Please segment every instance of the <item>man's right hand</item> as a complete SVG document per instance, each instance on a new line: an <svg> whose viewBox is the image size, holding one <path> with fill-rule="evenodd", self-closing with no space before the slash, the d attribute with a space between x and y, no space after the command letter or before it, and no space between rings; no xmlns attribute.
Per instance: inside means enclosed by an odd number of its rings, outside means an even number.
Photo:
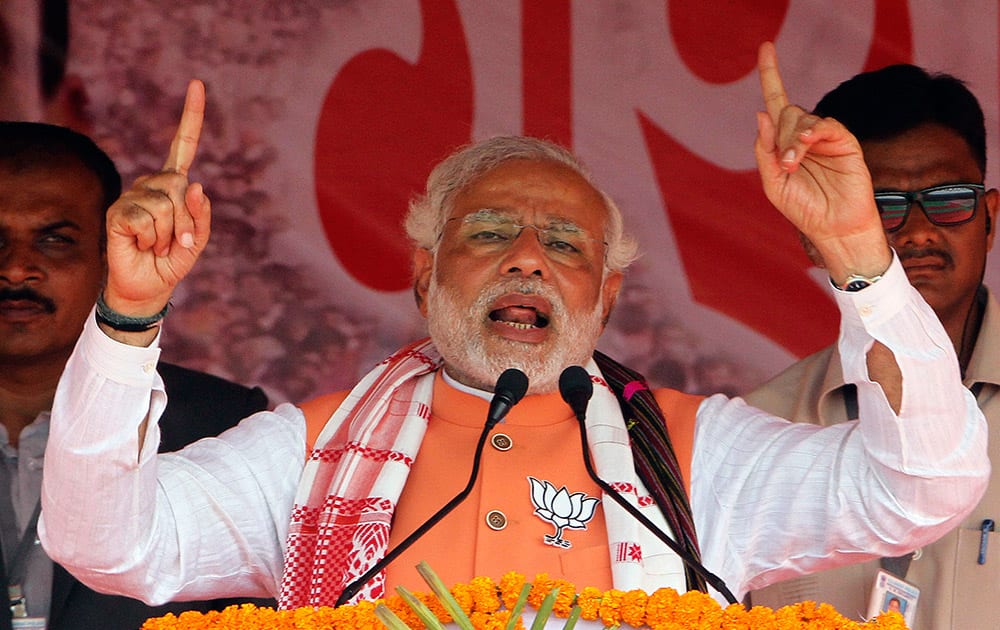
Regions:
<svg viewBox="0 0 1000 630"><path fill-rule="evenodd" d="M790 103L778 69L777 56L773 43L764 42L759 49L758 68L766 111L758 113L758 133L755 152L764 190L769 199L815 246L832 280L840 285L851 275L871 277L881 274L890 266L892 256L875 203L872 183L859 142L841 123L833 119L815 116Z"/></svg>
<svg viewBox="0 0 1000 630"><path fill-rule="evenodd" d="M189 84L180 122L162 170L139 178L111 207L107 214L107 251L108 279L104 292L105 302L114 311L131 317L146 317L156 314L166 306L175 287L190 270L208 241L210 230L210 203L200 183L189 183L188 174L196 153L203 122L205 106L205 88L200 80L192 80ZM134 345L148 345L155 336L157 328L138 333L124 333L101 327L113 338Z"/></svg>

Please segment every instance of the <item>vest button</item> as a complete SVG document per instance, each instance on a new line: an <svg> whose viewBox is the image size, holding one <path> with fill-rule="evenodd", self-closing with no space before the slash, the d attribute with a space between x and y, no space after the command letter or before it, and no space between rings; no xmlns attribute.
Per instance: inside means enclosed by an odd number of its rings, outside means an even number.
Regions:
<svg viewBox="0 0 1000 630"><path fill-rule="evenodd" d="M495 433L491 439L491 443L494 448L500 451L507 451L511 449L513 443L511 439L508 435L501 433Z"/></svg>
<svg viewBox="0 0 1000 630"><path fill-rule="evenodd" d="M485 521L489 528L495 531L499 531L505 529L507 525L507 518L505 514L498 510L492 510L486 514Z"/></svg>

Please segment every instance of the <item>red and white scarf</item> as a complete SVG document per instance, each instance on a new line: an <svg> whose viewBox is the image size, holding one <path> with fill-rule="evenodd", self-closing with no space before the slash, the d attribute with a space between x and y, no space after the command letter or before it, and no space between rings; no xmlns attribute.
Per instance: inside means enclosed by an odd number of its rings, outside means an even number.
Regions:
<svg viewBox="0 0 1000 630"><path fill-rule="evenodd" d="M280 604L281 609L334 605L343 589L386 554L393 512L426 429L430 414L435 372L443 362L429 339L404 347L367 374L337 409L321 433L303 471L293 508L287 541ZM663 585L685 590L684 570L679 558L610 498L603 497L614 587L624 590L642 588L650 592ZM666 523L635 474L628 437L616 399L593 362L586 366L597 386L588 409L588 437L597 473L622 492L656 524L668 532ZM384 572L372 579L355 598L374 600L384 593Z"/></svg>

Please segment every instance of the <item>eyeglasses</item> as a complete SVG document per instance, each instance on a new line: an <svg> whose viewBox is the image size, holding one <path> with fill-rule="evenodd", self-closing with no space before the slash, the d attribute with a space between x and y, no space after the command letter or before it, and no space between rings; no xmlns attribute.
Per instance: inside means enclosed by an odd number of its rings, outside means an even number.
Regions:
<svg viewBox="0 0 1000 630"><path fill-rule="evenodd" d="M503 251L514 243L524 229L531 228L547 256L556 261L574 266L580 266L603 256L607 245L605 241L593 237L583 229L571 222L561 222L545 227L532 224L518 224L513 219L488 211L480 211L461 217L453 217L446 222L460 221L459 236L468 246L484 251Z"/></svg>
<svg viewBox="0 0 1000 630"><path fill-rule="evenodd" d="M947 184L912 192L877 192L874 196L884 228L888 233L900 229L905 222L913 203L919 203L929 221L935 225L944 227L960 225L974 219L980 196L984 193L985 187L979 184Z"/></svg>

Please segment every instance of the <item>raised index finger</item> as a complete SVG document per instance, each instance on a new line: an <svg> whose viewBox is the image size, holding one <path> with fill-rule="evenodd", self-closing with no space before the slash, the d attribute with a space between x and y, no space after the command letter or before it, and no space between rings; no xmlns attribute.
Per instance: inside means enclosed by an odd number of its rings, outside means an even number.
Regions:
<svg viewBox="0 0 1000 630"><path fill-rule="evenodd" d="M778 122L782 110L788 105L788 98L778 68L776 50L772 42L765 42L759 47L758 60L758 73L764 102L768 113L772 121Z"/></svg>
<svg viewBox="0 0 1000 630"><path fill-rule="evenodd" d="M203 123L205 107L205 86L200 80L192 79L188 86L183 110L178 128L171 144L169 153L164 166L164 171L173 171L186 176L195 157Z"/></svg>

